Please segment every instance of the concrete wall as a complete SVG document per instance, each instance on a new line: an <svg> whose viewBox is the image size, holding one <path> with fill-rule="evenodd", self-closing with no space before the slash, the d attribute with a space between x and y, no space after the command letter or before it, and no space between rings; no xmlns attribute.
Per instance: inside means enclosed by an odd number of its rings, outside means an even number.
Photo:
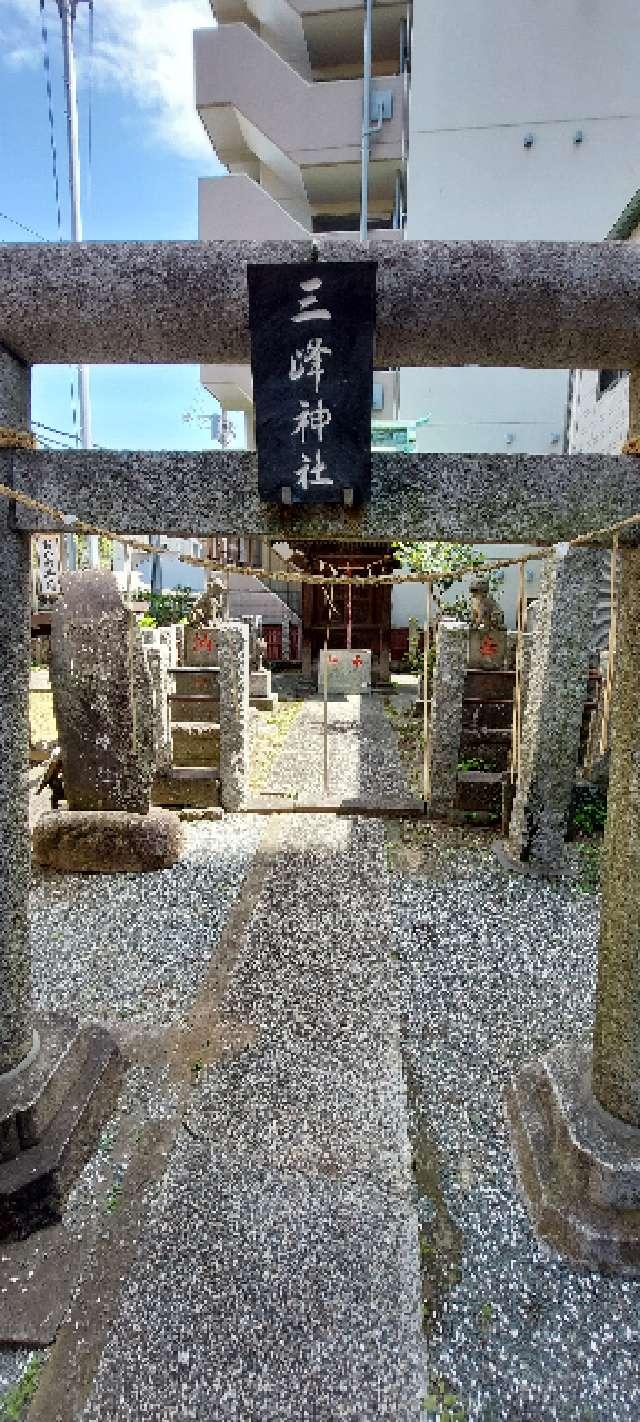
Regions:
<svg viewBox="0 0 640 1422"><path fill-rule="evenodd" d="M572 396L569 452L619 453L627 436L629 417L629 377L625 375L598 396L598 371L580 371L575 373Z"/></svg>

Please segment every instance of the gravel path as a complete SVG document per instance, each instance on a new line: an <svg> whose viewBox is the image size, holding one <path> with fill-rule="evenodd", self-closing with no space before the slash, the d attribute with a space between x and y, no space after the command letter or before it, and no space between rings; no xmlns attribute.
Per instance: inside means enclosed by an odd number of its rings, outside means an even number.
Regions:
<svg viewBox="0 0 640 1422"><path fill-rule="evenodd" d="M379 822L298 815L272 819L261 852L269 857L263 891L232 969L223 1012L244 1030L249 1046L209 1067L193 1097L183 1144L175 1152L161 1189L149 1203L148 1227L82 1417L84 1422L124 1422L124 1418L294 1422L417 1421L425 1383L418 1280L417 1218L413 1204L399 1046L400 986L392 949L382 827Z"/></svg>
<svg viewBox="0 0 640 1422"><path fill-rule="evenodd" d="M257 845L264 824L258 817L235 815L216 822L187 826L187 853L172 868L147 874L61 875L35 870L30 910L34 990L36 1004L45 1010L72 1009L79 1017L132 1019L155 1027L181 1021L194 998Z"/></svg>
<svg viewBox="0 0 640 1422"><path fill-rule="evenodd" d="M430 1373L453 1384L470 1422L509 1419L617 1422L640 1417L640 1283L572 1270L534 1237L516 1186L502 1108L502 1089L512 1070L558 1040L589 1031L592 1021L599 904L595 898L502 872L488 852L455 852L424 877L396 874L392 906L396 940L407 977L406 1057L415 1093L414 1131L423 1132L438 1180L422 1201L423 1247L431 1272L439 1270L438 1251L458 1238L460 1282L442 1291L430 1345ZM449 1215L443 1230L442 1203Z"/></svg>
<svg viewBox="0 0 640 1422"><path fill-rule="evenodd" d="M407 783L395 740L380 700L374 695L330 700L328 704L328 732L329 802L356 800L374 805L407 805L413 798ZM319 696L306 701L291 729L267 780L265 793L279 795L296 793L303 804L323 800L323 701Z"/></svg>

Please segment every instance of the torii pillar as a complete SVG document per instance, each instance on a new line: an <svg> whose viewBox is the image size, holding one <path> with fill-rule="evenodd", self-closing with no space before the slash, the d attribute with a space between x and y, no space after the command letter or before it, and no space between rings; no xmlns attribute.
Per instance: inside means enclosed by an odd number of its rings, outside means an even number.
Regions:
<svg viewBox="0 0 640 1422"><path fill-rule="evenodd" d="M20 1236L60 1218L63 1196L94 1146L104 1118L111 1110L120 1075L119 1053L109 1034L101 1027L82 1027L66 1013L35 1020L32 1006L28 906L30 859L28 785L28 746L30 654L30 537L15 530L13 504L4 498L0 502L0 566L3 576L0 603L0 1237ZM30 369L0 347L0 426L11 431L30 428ZM1 482L11 484L11 454L0 455Z"/></svg>
<svg viewBox="0 0 640 1422"><path fill-rule="evenodd" d="M622 547L620 553L618 636L611 724L610 777L604 851L594 1038L562 1044L523 1068L507 1088L506 1103L520 1177L532 1218L541 1236L584 1266L635 1275L640 1274L640 548Z"/></svg>
<svg viewBox="0 0 640 1422"><path fill-rule="evenodd" d="M28 923L28 892L30 865L28 810L28 752L30 641L30 538L13 528L13 507L5 498L0 503L0 565L3 574L0 604L0 1074L13 1070L34 1050L34 1031L31 1003L31 965ZM0 426L27 431L30 426L30 368L0 349ZM6 454L1 461L8 466L11 456ZM3 482L10 482L4 472Z"/></svg>

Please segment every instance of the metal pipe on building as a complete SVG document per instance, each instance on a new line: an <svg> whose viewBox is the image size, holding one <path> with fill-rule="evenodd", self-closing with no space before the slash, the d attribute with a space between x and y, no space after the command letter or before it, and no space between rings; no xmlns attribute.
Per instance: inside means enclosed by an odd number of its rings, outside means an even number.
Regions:
<svg viewBox="0 0 640 1422"><path fill-rule="evenodd" d="M368 235L368 201L371 105L372 47L372 16L373 0L364 0L365 8L363 42L363 105L362 128L361 200L360 227L360 239L366 242Z"/></svg>

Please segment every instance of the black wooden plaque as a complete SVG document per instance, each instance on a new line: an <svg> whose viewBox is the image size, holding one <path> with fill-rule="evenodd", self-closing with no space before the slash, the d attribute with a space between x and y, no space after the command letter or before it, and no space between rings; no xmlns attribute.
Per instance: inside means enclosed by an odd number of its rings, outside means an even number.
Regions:
<svg viewBox="0 0 640 1422"><path fill-rule="evenodd" d="M358 503L370 498L371 462L371 417L376 287L376 262L249 265L248 269L250 333L260 497L265 500L297 504L342 503L348 490L348 502Z"/></svg>

